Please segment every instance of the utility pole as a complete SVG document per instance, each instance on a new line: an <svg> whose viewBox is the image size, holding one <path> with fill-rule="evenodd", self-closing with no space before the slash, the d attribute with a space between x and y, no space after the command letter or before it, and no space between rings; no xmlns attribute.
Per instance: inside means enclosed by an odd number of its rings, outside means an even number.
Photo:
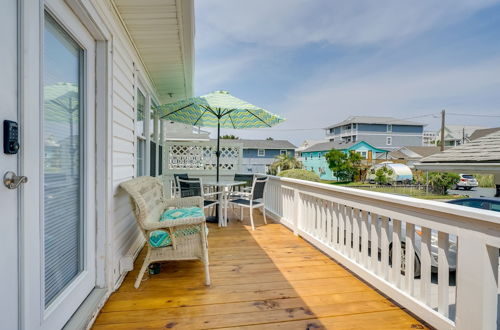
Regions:
<svg viewBox="0 0 500 330"><path fill-rule="evenodd" d="M465 127L463 127L462 132L462 144L465 144Z"/></svg>
<svg viewBox="0 0 500 330"><path fill-rule="evenodd" d="M445 110L443 109L441 113L441 141L440 150L443 151L444 151L445 137Z"/></svg>

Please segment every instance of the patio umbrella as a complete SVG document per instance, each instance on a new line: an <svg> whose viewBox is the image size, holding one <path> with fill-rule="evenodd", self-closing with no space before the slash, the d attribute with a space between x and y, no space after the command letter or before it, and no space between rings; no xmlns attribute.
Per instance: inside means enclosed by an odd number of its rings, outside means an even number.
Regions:
<svg viewBox="0 0 500 330"><path fill-rule="evenodd" d="M165 105L159 106L160 116L163 119L168 119L173 121L195 126L210 127L217 127L216 176L218 182L219 180L220 142L220 128L244 129L247 128L260 128L271 127L285 121L281 117L233 96L227 91L216 91L202 96L189 98Z"/></svg>

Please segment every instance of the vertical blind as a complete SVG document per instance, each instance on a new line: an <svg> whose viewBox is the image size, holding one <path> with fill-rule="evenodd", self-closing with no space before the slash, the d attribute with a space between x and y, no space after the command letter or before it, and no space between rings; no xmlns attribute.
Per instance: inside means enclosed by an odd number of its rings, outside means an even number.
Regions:
<svg viewBox="0 0 500 330"><path fill-rule="evenodd" d="M83 267L83 242L82 189L83 185L82 166L82 115L81 88L83 51L50 16L46 13L44 32L44 67L43 146L43 217L44 239L43 255L44 275L44 301L46 307L64 290L81 271Z"/></svg>

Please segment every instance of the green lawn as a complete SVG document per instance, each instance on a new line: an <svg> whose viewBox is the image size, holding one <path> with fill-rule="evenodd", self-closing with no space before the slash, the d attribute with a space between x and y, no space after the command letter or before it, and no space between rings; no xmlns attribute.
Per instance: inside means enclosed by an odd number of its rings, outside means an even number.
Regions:
<svg viewBox="0 0 500 330"><path fill-rule="evenodd" d="M426 191L413 188L401 187L374 187L368 183L358 182L351 182L349 183L332 181L322 180L323 184L324 183L349 187L352 186L356 186L357 189L360 189L372 191L412 197L423 199L433 200L440 199L452 199L465 198L461 195L439 195L430 193L426 193ZM359 186L367 186L366 188Z"/></svg>

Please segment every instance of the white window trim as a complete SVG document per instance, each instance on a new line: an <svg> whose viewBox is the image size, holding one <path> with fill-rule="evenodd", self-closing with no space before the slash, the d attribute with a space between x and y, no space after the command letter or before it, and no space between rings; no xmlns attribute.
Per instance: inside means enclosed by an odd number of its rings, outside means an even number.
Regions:
<svg viewBox="0 0 500 330"><path fill-rule="evenodd" d="M392 145L392 137L388 136L387 138L386 136L386 145Z"/></svg>
<svg viewBox="0 0 500 330"><path fill-rule="evenodd" d="M386 130L389 134L390 131L391 133L393 129L392 124L387 124L386 129Z"/></svg>
<svg viewBox="0 0 500 330"><path fill-rule="evenodd" d="M265 157L265 149L257 149L257 156L260 157Z"/></svg>

